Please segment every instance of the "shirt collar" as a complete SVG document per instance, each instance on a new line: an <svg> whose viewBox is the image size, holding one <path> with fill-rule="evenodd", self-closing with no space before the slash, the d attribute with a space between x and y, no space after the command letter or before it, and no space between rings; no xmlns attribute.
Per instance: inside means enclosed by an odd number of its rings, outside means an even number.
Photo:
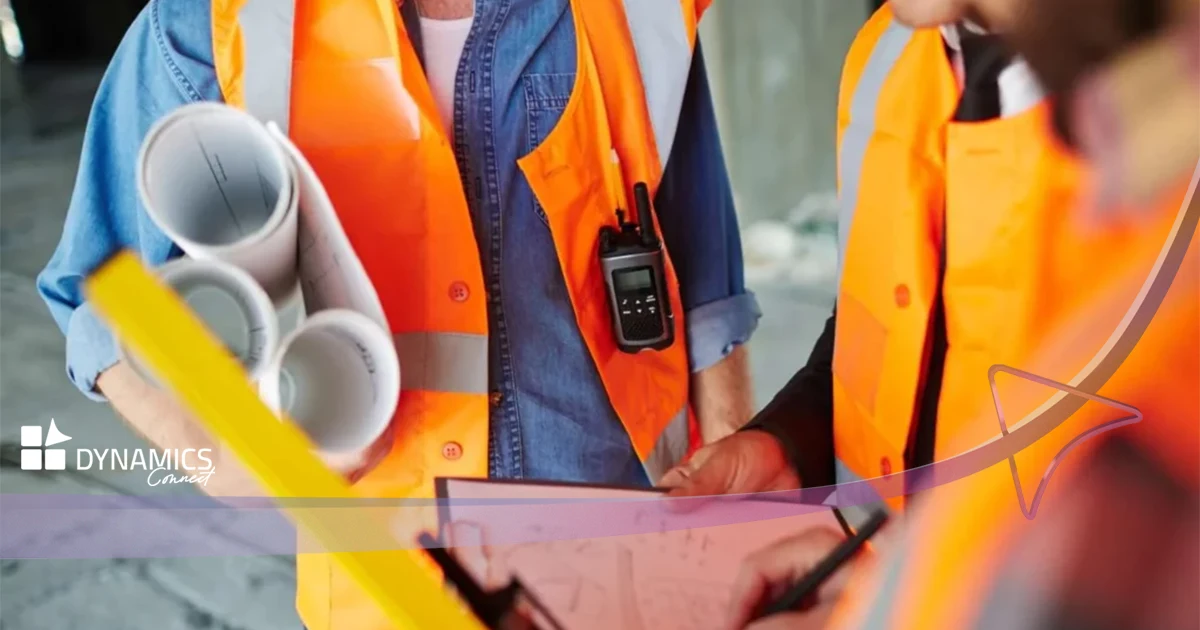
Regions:
<svg viewBox="0 0 1200 630"><path fill-rule="evenodd" d="M959 28L964 28L971 32L978 34L986 34L987 31L969 20L965 20L954 23L941 25L940 30L947 45L956 52L961 52L961 48Z"/></svg>
<svg viewBox="0 0 1200 630"><path fill-rule="evenodd" d="M1002 113L1004 117L1017 115L1035 106L1045 98L1045 92L1024 60L1018 56L1002 72L999 78L1000 85ZM963 74L961 54L960 28L979 34L987 34L986 30L967 20L943 25L940 30L952 57L951 61L956 76L961 85Z"/></svg>

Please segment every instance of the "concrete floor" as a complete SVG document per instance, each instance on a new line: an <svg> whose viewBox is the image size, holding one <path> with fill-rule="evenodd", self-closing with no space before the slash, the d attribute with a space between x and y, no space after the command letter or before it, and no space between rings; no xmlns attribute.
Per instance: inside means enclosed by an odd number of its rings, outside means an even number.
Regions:
<svg viewBox="0 0 1200 630"><path fill-rule="evenodd" d="M63 339L36 293L33 280L56 246L75 174L83 123L100 72L91 68L30 77L25 111L6 111L0 121L0 389L0 431L5 465L0 470L0 491L7 493L147 493L143 475L103 473L103 478L82 473L26 473L13 466L21 424L46 424L51 417L75 440L73 447L117 448L141 445L106 406L87 401L69 383L63 369ZM290 557L235 557L197 559L4 561L0 566L0 630L66 630L81 628L125 630L226 629L266 630L299 628L293 608L293 567ZM828 290L777 286L755 286L766 315L751 346L756 393L760 406L802 364L828 313L832 297ZM72 536L96 535L104 528L98 523L93 530L73 531Z"/></svg>

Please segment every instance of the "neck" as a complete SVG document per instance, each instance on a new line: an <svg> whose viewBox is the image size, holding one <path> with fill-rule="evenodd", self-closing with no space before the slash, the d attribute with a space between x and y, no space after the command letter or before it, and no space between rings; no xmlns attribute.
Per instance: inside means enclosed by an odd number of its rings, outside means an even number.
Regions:
<svg viewBox="0 0 1200 630"><path fill-rule="evenodd" d="M418 11L422 17L438 20L447 20L467 18L474 14L474 0L408 0L417 2Z"/></svg>

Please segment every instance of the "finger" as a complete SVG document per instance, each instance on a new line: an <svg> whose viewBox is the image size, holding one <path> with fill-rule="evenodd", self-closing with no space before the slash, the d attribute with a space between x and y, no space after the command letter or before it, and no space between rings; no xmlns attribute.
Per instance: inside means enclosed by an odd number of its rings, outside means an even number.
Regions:
<svg viewBox="0 0 1200 630"><path fill-rule="evenodd" d="M740 628L751 619L757 610L763 605L768 593L791 584L809 571L827 555L841 540L842 536L832 530L824 528L815 528L751 554L745 561L731 591L728 628Z"/></svg>
<svg viewBox="0 0 1200 630"><path fill-rule="evenodd" d="M743 568L739 573L734 586L724 627L728 630L740 630L753 618L756 612L767 598L768 593L772 590L772 584L762 574Z"/></svg>
<svg viewBox="0 0 1200 630"><path fill-rule="evenodd" d="M780 492L800 489L801 483L798 474L789 466L771 479L760 492Z"/></svg>
<svg viewBox="0 0 1200 630"><path fill-rule="evenodd" d="M669 470L660 480L658 484L659 487L674 488L686 483L693 473L705 464L711 457L715 449L715 445L711 445L699 449L684 461Z"/></svg>
<svg viewBox="0 0 1200 630"><path fill-rule="evenodd" d="M659 487L666 488L676 488L685 484L692 472L692 468L687 461L669 470L659 481Z"/></svg>
<svg viewBox="0 0 1200 630"><path fill-rule="evenodd" d="M725 448L729 442L720 442L702 448L695 452L691 458L671 471L678 473L681 479L671 490L668 495L673 497L694 496L702 496L707 488L714 485L722 485L713 483L713 468L723 468L722 462L727 459L726 454L729 449Z"/></svg>
<svg viewBox="0 0 1200 630"><path fill-rule="evenodd" d="M726 494L729 490L732 462L732 458L726 453L719 450L693 465L688 471L684 482L671 489L667 496L674 498L693 497L702 497ZM696 504L697 502L686 501L677 503L684 504Z"/></svg>
<svg viewBox="0 0 1200 630"><path fill-rule="evenodd" d="M796 612L783 613L764 618L746 626L746 630L816 630L824 628L832 612L832 606L824 606L809 612L800 613Z"/></svg>
<svg viewBox="0 0 1200 630"><path fill-rule="evenodd" d="M686 482L692 471L691 467L686 462L669 470L659 481L658 486L662 488L675 488L682 485Z"/></svg>
<svg viewBox="0 0 1200 630"><path fill-rule="evenodd" d="M667 512L682 513L693 511L706 502L693 497L702 497L713 494L720 494L720 491L706 492L709 487L715 485L711 479L713 466L721 459L722 444L718 443L704 447L694 453L691 458L669 471L660 482L660 486L671 488L666 496L669 500L664 505Z"/></svg>

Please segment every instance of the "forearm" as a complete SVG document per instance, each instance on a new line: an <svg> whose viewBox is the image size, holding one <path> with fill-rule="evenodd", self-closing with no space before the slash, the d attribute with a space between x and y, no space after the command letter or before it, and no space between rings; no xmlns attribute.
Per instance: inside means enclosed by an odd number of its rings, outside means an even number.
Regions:
<svg viewBox="0 0 1200 630"><path fill-rule="evenodd" d="M828 319L821 335L818 339L807 362L772 400L745 428L766 431L778 439L806 488L834 484L832 365L836 319L836 313Z"/></svg>
<svg viewBox="0 0 1200 630"><path fill-rule="evenodd" d="M240 464L194 420L184 407L168 392L148 383L126 363L119 362L102 373L97 380L97 387L111 403L114 409L132 429L156 447L162 449L211 449L214 471L207 483L199 486L205 493L215 497L228 496L232 497L261 496L262 492Z"/></svg>
<svg viewBox="0 0 1200 630"><path fill-rule="evenodd" d="M747 348L743 345L736 348L720 362L692 375L691 379L692 405L697 417L703 442L709 444L735 432L748 421L753 413L753 400Z"/></svg>

